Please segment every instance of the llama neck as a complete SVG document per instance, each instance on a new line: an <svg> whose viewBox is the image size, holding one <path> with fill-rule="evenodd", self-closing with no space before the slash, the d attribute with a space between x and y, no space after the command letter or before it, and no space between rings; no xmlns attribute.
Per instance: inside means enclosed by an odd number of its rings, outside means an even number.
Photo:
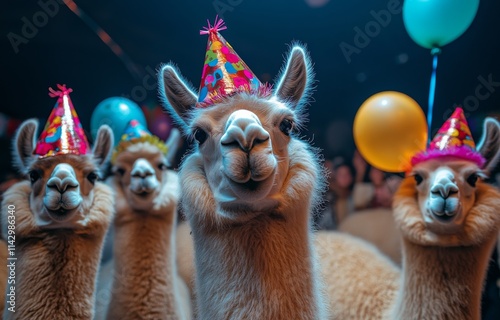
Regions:
<svg viewBox="0 0 500 320"><path fill-rule="evenodd" d="M160 319L179 319L179 315L175 279L176 270L175 265L175 209L170 217L151 215L146 213L128 212L126 221L118 218L123 213L117 213L117 220L115 221L114 260L115 267L112 296L107 317L111 319L144 319L149 318Z"/></svg>
<svg viewBox="0 0 500 320"><path fill-rule="evenodd" d="M17 261L12 261L16 266L15 270L16 276L14 282L8 285L7 294L10 290L10 285L15 286L16 300L15 313L9 312L6 307L4 315L6 319L25 319L44 318L49 319L53 317L64 319L93 319L94 293L96 278L104 235L104 230L101 234L93 236L76 234L72 231L64 231L48 232L43 236L24 239L18 242L16 250Z"/></svg>
<svg viewBox="0 0 500 320"><path fill-rule="evenodd" d="M491 252L495 242L495 236L491 236L486 242L481 245L465 247L442 247L420 246L404 239L404 248L403 267L404 271L402 292L399 297L396 309L396 319L480 319L480 305L482 286Z"/></svg>
<svg viewBox="0 0 500 320"><path fill-rule="evenodd" d="M274 217L268 214L264 214L240 226L233 226L224 230L215 230L208 232L192 228L195 244L195 255L197 270L197 289L198 313L201 319L251 318L256 319L317 319L321 317L318 304L320 297L314 270L315 266L311 251L311 235L306 214L301 217L303 221L298 221L297 217Z"/></svg>

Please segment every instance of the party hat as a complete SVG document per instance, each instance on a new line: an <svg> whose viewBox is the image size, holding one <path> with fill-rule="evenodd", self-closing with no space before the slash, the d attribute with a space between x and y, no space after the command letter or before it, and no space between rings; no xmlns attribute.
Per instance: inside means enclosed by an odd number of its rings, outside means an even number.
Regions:
<svg viewBox="0 0 500 320"><path fill-rule="evenodd" d="M485 160L480 153L476 151L476 146L471 134L467 121L464 115L464 110L458 106L450 117L439 130L431 142L427 150L420 153L413 157L412 161L412 165L431 159L446 157L455 157L461 159L472 161L481 167L485 162Z"/></svg>
<svg viewBox="0 0 500 320"><path fill-rule="evenodd" d="M200 32L201 35L207 34L209 36L201 81L197 106L200 107L205 107L221 100L225 97L241 92L256 93L262 96L269 96L271 91L269 86L262 84L256 76L234 50L228 42L220 35L219 31L227 29L223 20L216 17L213 27L207 19L208 26L203 28Z"/></svg>
<svg viewBox="0 0 500 320"><path fill-rule="evenodd" d="M73 90L63 85L57 85L59 90L49 89L49 97L57 97L57 101L38 140L33 154L38 155L42 158L52 156L69 154L80 155L87 154L91 149L78 116L75 110L69 95Z"/></svg>
<svg viewBox="0 0 500 320"><path fill-rule="evenodd" d="M111 162L114 163L117 157L120 153L124 151L131 145L140 142L147 142L158 147L160 151L164 154L166 154L168 150L167 146L157 137L151 134L151 132L137 120L131 120L128 124L123 133L118 144L115 148L112 155Z"/></svg>

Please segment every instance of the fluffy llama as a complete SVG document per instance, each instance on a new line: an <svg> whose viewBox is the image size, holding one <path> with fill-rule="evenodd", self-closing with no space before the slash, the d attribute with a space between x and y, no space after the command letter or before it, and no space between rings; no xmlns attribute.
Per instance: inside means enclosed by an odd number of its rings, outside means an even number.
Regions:
<svg viewBox="0 0 500 320"><path fill-rule="evenodd" d="M12 305L8 303L4 311L4 319L92 319L94 314L94 290L104 236L112 219L113 207L113 197L111 189L102 183L98 182L99 168L106 160L113 144L112 131L106 126L100 127L92 154L81 155L65 154L40 158L34 154L34 139L38 124L37 120L28 120L22 124L15 138L14 155L18 167L29 176L30 181L21 182L13 186L5 193L2 205L2 234L4 239L8 239L10 226L15 225L15 282L7 286L7 295L13 286L15 293L15 313L8 309ZM13 219L9 206L15 206Z"/></svg>
<svg viewBox="0 0 500 320"><path fill-rule="evenodd" d="M329 243L318 237L322 243L318 248L321 256L330 255L329 276L325 275L330 300L337 319L480 319L480 303L482 286L489 259L500 227L500 193L493 187L481 182L480 178L492 170L500 158L500 126L494 119L486 119L485 124L485 133L472 160L452 154L426 159L416 163L396 194L393 206L395 220L403 239L403 268L400 281L395 282L388 269L380 270L379 266L374 267L364 255L355 250L361 263L365 263L366 267L353 270L352 258L342 258L346 251L330 248L338 245L339 241ZM366 304L375 297L379 297L379 304ZM481 153L486 161L476 161Z"/></svg>
<svg viewBox="0 0 500 320"><path fill-rule="evenodd" d="M452 155L445 157L423 159L415 165L409 177L405 179L394 200L394 216L403 236L403 266L404 274L400 291L394 308L391 312L391 318L398 319L418 318L423 319L480 319L480 304L482 287L491 253L495 244L500 226L500 192L493 187L482 182L481 178L490 173L498 162L500 155L500 124L492 118L486 118L484 128L484 134L477 151L471 156L463 157ZM456 114L463 113L462 109L457 109ZM482 155L482 159L478 159L477 155Z"/></svg>
<svg viewBox="0 0 500 320"><path fill-rule="evenodd" d="M326 314L315 259L312 252L311 211L318 203L325 181L313 149L294 135L294 128L301 125L303 108L312 80L312 73L309 60L302 48L294 47L288 56L287 64L273 94L268 87L259 84L252 90L220 91L208 105L203 104L203 90L200 91L200 99L182 79L177 70L171 65L164 66L159 81L167 109L188 134L197 141L197 148L185 158L179 172L182 195L182 206L192 228L195 248L197 312L201 319L326 319ZM232 50L214 29L208 31L217 49ZM239 65L247 68L240 59ZM246 68L246 75L252 73Z"/></svg>
<svg viewBox="0 0 500 320"><path fill-rule="evenodd" d="M179 186L177 174L168 168L167 153L175 153L179 136L175 131L165 145L157 137L153 136L137 123L133 122L129 128L129 136L125 136L115 150L112 159L112 170L114 174L107 181L116 193L116 212L113 231L114 257L110 263L111 269L105 266L99 277L102 282L113 282L98 292L98 297L111 297L107 314L107 319L191 319L189 305L190 298L186 286L177 275L175 259L175 232L177 216L177 204L179 196ZM105 312L107 299L99 302L99 309Z"/></svg>

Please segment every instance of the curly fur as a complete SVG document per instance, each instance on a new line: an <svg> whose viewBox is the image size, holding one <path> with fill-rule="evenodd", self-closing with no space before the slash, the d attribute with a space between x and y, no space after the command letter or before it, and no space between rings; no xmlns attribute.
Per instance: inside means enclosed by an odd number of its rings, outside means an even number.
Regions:
<svg viewBox="0 0 500 320"><path fill-rule="evenodd" d="M16 313L4 311L4 319L93 319L94 292L97 270L101 253L102 243L113 213L113 194L110 188L98 181L95 185L95 195L93 203L87 214L87 223L79 229L69 230L62 229L56 230L43 230L36 225L28 203L32 190L29 182L24 181L12 186L4 195L4 199L2 203L2 232L4 239L7 231L7 205L15 205L16 229Z"/></svg>

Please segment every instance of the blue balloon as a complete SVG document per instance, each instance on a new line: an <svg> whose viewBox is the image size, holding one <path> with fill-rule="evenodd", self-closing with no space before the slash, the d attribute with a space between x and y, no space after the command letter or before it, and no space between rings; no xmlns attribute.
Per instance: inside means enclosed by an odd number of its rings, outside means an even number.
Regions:
<svg viewBox="0 0 500 320"><path fill-rule="evenodd" d="M419 45L430 49L435 48L439 48L453 41L465 32L471 24L477 12L479 4L479 0L405 0L403 6L403 19L406 30L412 39Z"/></svg>
<svg viewBox="0 0 500 320"><path fill-rule="evenodd" d="M110 126L114 134L115 142L115 146L117 145L127 125L132 120L138 120L142 125L147 127L146 118L140 107L134 102L129 99L122 97L111 97L100 102L94 110L91 117L91 136L95 142L97 131L101 125L105 124Z"/></svg>

